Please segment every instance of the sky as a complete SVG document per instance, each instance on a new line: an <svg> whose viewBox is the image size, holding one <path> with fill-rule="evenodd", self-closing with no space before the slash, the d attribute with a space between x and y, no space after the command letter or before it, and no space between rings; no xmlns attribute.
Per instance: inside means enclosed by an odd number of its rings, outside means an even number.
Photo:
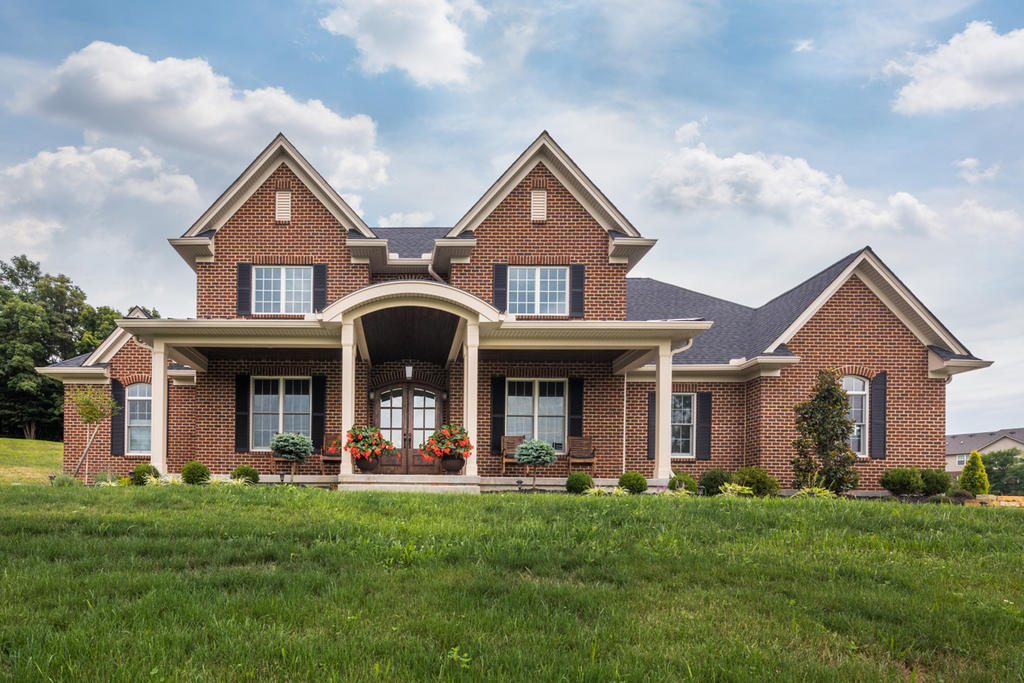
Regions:
<svg viewBox="0 0 1024 683"><path fill-rule="evenodd" d="M370 225L452 225L540 132L546 129L643 234L660 242L632 272L756 307L849 253L868 244L976 356L996 361L992 368L956 376L947 391L947 430L958 433L1024 426L1024 155L1024 5L1017 0L828 0L753 2L706 0L604 0L488 2L484 0L329 0L302 2L61 2L5 0L0 15L0 259L24 253L81 285L94 305L157 307L163 316L194 316L195 275L165 241L184 232L279 131L286 135Z"/></svg>

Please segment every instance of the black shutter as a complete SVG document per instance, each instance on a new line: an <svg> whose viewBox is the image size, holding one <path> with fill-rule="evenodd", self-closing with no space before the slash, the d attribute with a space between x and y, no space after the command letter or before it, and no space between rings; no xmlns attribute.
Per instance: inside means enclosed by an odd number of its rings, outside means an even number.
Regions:
<svg viewBox="0 0 1024 683"><path fill-rule="evenodd" d="M697 460L711 460L712 401L712 392L697 392L696 397L696 421L695 454Z"/></svg>
<svg viewBox="0 0 1024 683"><path fill-rule="evenodd" d="M886 452L887 372L878 372L870 382L869 411L869 457L875 459L886 459Z"/></svg>
<svg viewBox="0 0 1024 683"><path fill-rule="evenodd" d="M584 318L584 313L585 270L585 264L572 264L569 268L569 316L572 318Z"/></svg>
<svg viewBox="0 0 1024 683"><path fill-rule="evenodd" d="M312 304L314 312L320 312L327 306L327 264L313 264Z"/></svg>
<svg viewBox="0 0 1024 683"><path fill-rule="evenodd" d="M495 376L491 378L491 453L498 456L501 452L501 441L505 431L505 390L506 382L505 377Z"/></svg>
<svg viewBox="0 0 1024 683"><path fill-rule="evenodd" d="M648 393L648 419L647 442L647 456L649 460L655 460L656 428L656 393L652 391Z"/></svg>
<svg viewBox="0 0 1024 683"><path fill-rule="evenodd" d="M110 435L111 439L111 455L116 456L121 456L125 455L125 442L126 438L125 431L125 411L126 407L125 394L125 387L119 380L111 379L111 395L117 410L111 415Z"/></svg>
<svg viewBox="0 0 1024 683"><path fill-rule="evenodd" d="M311 435L315 451L320 452L323 448L325 433L326 382L326 375L313 375L311 385Z"/></svg>
<svg viewBox="0 0 1024 683"><path fill-rule="evenodd" d="M493 289L492 304L501 312L506 312L507 306L508 270L508 265L503 263L495 263L493 266Z"/></svg>
<svg viewBox="0 0 1024 683"><path fill-rule="evenodd" d="M583 437L583 406L584 380L581 378L569 378L568 383L568 436L575 437Z"/></svg>
<svg viewBox="0 0 1024 683"><path fill-rule="evenodd" d="M252 263L237 263L236 314L240 316L250 316L252 309Z"/></svg>
<svg viewBox="0 0 1024 683"><path fill-rule="evenodd" d="M250 375L235 375L235 452L243 453L249 451L249 424L250 402Z"/></svg>

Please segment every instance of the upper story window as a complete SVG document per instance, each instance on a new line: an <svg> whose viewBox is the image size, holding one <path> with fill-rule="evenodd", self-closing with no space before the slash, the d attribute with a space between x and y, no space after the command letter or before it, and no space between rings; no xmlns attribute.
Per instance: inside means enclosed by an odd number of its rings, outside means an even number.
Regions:
<svg viewBox="0 0 1024 683"><path fill-rule="evenodd" d="M848 398L847 418L853 423L853 431L848 442L852 451L859 456L863 457L867 456L867 436L866 417L868 413L868 381L862 377L854 376L843 376L842 381L842 388L846 391Z"/></svg>
<svg viewBox="0 0 1024 683"><path fill-rule="evenodd" d="M671 403L671 457L694 457L693 444L694 418L694 408L695 394L689 393L673 393Z"/></svg>
<svg viewBox="0 0 1024 683"><path fill-rule="evenodd" d="M253 377L252 382L252 401L251 448L255 450L268 449L275 433L295 433L311 436L311 378L265 377Z"/></svg>
<svg viewBox="0 0 1024 683"><path fill-rule="evenodd" d="M125 402L127 440L127 454L149 454L151 449L151 385L147 383L130 384L126 389Z"/></svg>
<svg viewBox="0 0 1024 683"><path fill-rule="evenodd" d="M520 315L568 315L568 267L522 267L516 266L508 268L508 313Z"/></svg>
<svg viewBox="0 0 1024 683"><path fill-rule="evenodd" d="M296 314L312 312L313 268L308 266L253 266L253 313L258 314Z"/></svg>
<svg viewBox="0 0 1024 683"><path fill-rule="evenodd" d="M548 442L556 451L561 452L565 450L567 418L566 380L525 380L513 379L507 381L506 400L506 436L523 436L527 439L536 439Z"/></svg>

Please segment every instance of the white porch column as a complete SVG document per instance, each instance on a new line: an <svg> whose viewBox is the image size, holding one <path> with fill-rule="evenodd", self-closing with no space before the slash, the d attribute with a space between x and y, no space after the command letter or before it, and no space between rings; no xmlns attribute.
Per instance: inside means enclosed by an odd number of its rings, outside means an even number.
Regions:
<svg viewBox="0 0 1024 683"><path fill-rule="evenodd" d="M164 341L154 340L152 347L151 394L151 464L157 468L161 474L167 474L167 441L168 395L167 356Z"/></svg>
<svg viewBox="0 0 1024 683"><path fill-rule="evenodd" d="M477 476L478 472L479 447L477 426L478 386L478 375L479 323L472 321L467 321L463 350L464 354L463 411L463 421L470 441L474 446L474 454L466 461L465 472L467 476Z"/></svg>
<svg viewBox="0 0 1024 683"><path fill-rule="evenodd" d="M343 323L341 339L342 361L342 409L341 414L343 439L346 432L354 425L355 400L355 345L354 322L348 321ZM353 465L351 455L348 450L343 448L340 469L342 475L353 474Z"/></svg>
<svg viewBox="0 0 1024 683"><path fill-rule="evenodd" d="M659 345L656 363L656 417L655 460L655 478L667 480L672 477L671 462L671 405L672 383L672 360L671 347L667 341Z"/></svg>

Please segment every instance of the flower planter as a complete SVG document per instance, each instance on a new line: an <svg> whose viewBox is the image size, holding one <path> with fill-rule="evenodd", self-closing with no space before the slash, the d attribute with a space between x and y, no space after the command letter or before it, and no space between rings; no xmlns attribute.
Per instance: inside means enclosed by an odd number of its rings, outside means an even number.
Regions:
<svg viewBox="0 0 1024 683"><path fill-rule="evenodd" d="M378 468L380 461L378 457L375 456L371 457L366 457L354 458L356 465L360 471L365 473L374 471Z"/></svg>
<svg viewBox="0 0 1024 683"><path fill-rule="evenodd" d="M443 470L450 473L455 473L460 471L463 467L465 462L465 458L459 456L455 457L442 458L440 461Z"/></svg>

